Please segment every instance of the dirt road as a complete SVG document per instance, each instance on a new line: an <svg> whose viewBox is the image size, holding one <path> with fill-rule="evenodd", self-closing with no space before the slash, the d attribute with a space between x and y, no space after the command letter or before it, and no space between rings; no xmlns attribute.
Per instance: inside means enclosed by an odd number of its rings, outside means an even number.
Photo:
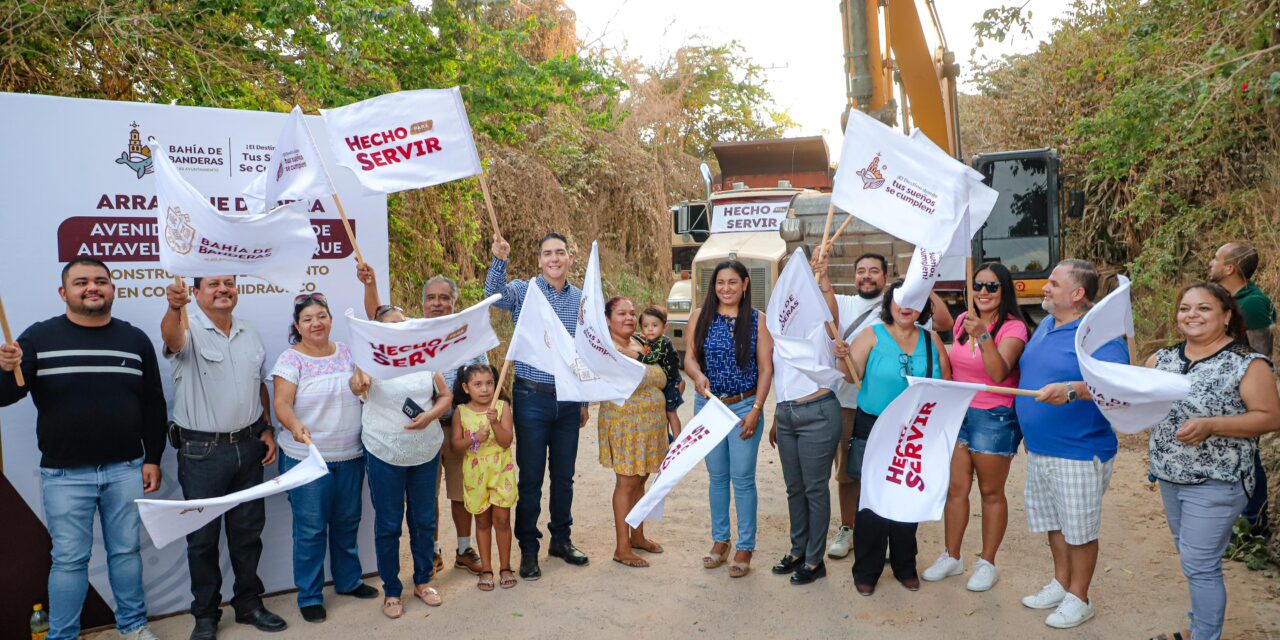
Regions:
<svg viewBox="0 0 1280 640"><path fill-rule="evenodd" d="M439 610L408 600L404 617L395 621L381 616L380 600L362 601L327 594L328 621L317 625L301 620L292 593L268 599L268 607L287 618L291 627L280 636L268 636L232 622L232 613L225 608L220 637L229 640L277 637L320 639L430 637L459 638L664 638L668 637L807 638L823 637L968 638L1143 638L1184 628L1188 597L1156 490L1146 482L1145 439L1131 438L1123 445L1105 502L1099 566L1091 596L1097 612L1095 619L1072 631L1055 631L1042 624L1047 612L1032 611L1019 604L1022 595L1036 591L1051 576L1051 562L1044 536L1028 534L1022 503L1025 457L1019 454L1009 480L1010 526L999 556L1000 582L985 595L965 591L965 576L925 585L918 593L904 591L887 572L873 597L857 596L850 575L852 559L828 560L829 577L804 587L794 587L768 569L789 547L785 493L776 454L764 441L759 460L759 544L751 575L730 580L726 568L706 572L699 561L710 546L705 469L695 469L667 500L665 521L647 527L650 537L664 544L666 553L649 557L651 569L631 569L612 562L613 524L609 505L614 476L599 464L594 420L582 433L574 505L574 540L593 560L583 569L543 556L543 579L490 593L477 591L473 576L450 567L435 581L446 601ZM1232 562L1226 565L1229 599L1226 638L1280 638L1280 592L1276 578ZM927 523L920 526L920 570L932 562L941 549L942 524ZM187 638L192 618L182 615L153 622L153 629L163 638ZM980 551L979 516L974 513L964 547L967 564ZM445 523L440 540L452 541L452 523ZM113 631L92 636L103 639L116 637ZM975 486L972 504L980 504ZM365 582L380 587L375 576Z"/></svg>

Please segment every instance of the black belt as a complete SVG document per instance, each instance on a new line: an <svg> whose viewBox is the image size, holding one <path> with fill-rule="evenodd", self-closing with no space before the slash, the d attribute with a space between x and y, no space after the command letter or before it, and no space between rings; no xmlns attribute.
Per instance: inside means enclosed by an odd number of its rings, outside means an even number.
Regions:
<svg viewBox="0 0 1280 640"><path fill-rule="evenodd" d="M257 424L255 423L233 432L210 432L191 430L180 427L176 427L181 441L188 441L210 442L216 444L232 444L240 441L254 438Z"/></svg>
<svg viewBox="0 0 1280 640"><path fill-rule="evenodd" d="M541 383L518 377L514 379L513 387L519 387L554 396L556 393L556 388L554 384Z"/></svg>

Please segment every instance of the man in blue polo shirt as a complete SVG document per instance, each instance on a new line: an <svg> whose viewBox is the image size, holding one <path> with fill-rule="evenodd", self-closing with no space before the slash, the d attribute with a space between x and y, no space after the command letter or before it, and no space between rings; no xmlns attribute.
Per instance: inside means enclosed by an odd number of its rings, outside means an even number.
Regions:
<svg viewBox="0 0 1280 640"><path fill-rule="evenodd" d="M1023 598L1023 605L1036 609L1056 609L1044 622L1054 628L1072 628L1094 617L1088 591L1097 561L1102 499L1111 477L1118 442L1109 424L1092 401L1081 374L1075 347L1075 331L1098 294L1099 278L1093 264L1079 260L1064 260L1054 268L1045 287L1042 306L1049 314L1027 344L1019 362L1021 388L1040 391L1036 398L1018 396L1015 406L1028 454L1025 504L1030 531L1047 532L1054 564L1054 579L1037 593ZM1129 364L1126 342L1117 339L1103 345L1092 355L1099 360Z"/></svg>

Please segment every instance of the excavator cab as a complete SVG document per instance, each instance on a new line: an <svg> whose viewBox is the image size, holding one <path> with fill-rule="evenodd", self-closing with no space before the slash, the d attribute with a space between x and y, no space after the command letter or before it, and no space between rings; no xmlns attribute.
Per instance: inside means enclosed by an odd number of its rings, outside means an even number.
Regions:
<svg viewBox="0 0 1280 640"><path fill-rule="evenodd" d="M1038 308L1043 288L1052 269L1061 256L1061 220L1059 214L1060 193L1059 180L1060 158L1053 148L1036 149L980 154L973 157L972 166L984 176L984 183L1000 193L986 225L973 238L974 263L993 261L1003 263L1011 271L1020 305Z"/></svg>

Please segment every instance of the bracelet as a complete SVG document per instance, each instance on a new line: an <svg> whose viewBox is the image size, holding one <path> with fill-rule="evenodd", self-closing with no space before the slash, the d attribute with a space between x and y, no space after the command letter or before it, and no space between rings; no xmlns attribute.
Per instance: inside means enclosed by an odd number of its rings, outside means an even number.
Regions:
<svg viewBox="0 0 1280 640"><path fill-rule="evenodd" d="M763 408L761 404L759 403L754 403L751 408L758 410Z"/></svg>

